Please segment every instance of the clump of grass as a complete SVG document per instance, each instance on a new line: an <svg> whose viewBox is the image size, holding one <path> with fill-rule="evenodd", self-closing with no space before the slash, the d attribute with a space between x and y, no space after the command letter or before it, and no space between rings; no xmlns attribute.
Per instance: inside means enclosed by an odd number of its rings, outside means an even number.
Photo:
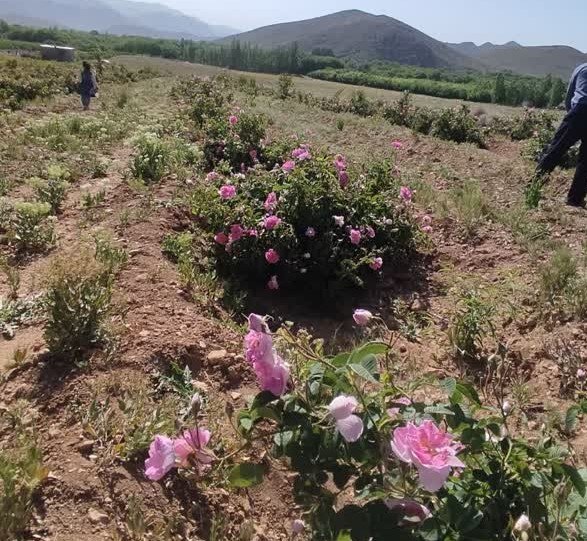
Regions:
<svg viewBox="0 0 587 541"><path fill-rule="evenodd" d="M534 219L531 212L521 204L498 214L496 216L499 221L510 230L516 242L528 251L534 248L548 237L548 228L543 224Z"/></svg>
<svg viewBox="0 0 587 541"><path fill-rule="evenodd" d="M171 153L168 145L160 138L154 134L146 134L137 140L136 146L137 152L131 163L131 174L135 179L148 184L159 182L168 172L168 169L171 163Z"/></svg>
<svg viewBox="0 0 587 541"><path fill-rule="evenodd" d="M107 397L101 400L97 392L88 408L82 415L82 425L86 434L106 450L106 454L111 458L119 458L125 460L132 460L147 449L156 434L168 434L175 431L175 421L183 405L176 395L166 395L161 401L156 401L154 393L144 384L139 382L113 382L106 391Z"/></svg>
<svg viewBox="0 0 587 541"><path fill-rule="evenodd" d="M9 299L13 301L18 300L18 294L20 286L20 274L19 270L16 266L11 264L7 258L0 257L0 270L6 277L7 282L9 287Z"/></svg>
<svg viewBox="0 0 587 541"><path fill-rule="evenodd" d="M56 165L52 165L47 169L46 178L34 178L29 181L34 190L38 201L49 204L53 214L57 214L61 211L61 206L66 196L67 190L69 186L70 173L68 169L62 166Z"/></svg>
<svg viewBox="0 0 587 541"><path fill-rule="evenodd" d="M541 296L544 302L554 306L560 300L564 298L569 289L576 281L578 274L578 265L570 250L566 246L554 252L549 261L542 265L540 272L540 286Z"/></svg>
<svg viewBox="0 0 587 541"><path fill-rule="evenodd" d="M278 98L284 100L289 98L293 96L294 86L293 79L291 75L287 74L281 74L278 79L276 94Z"/></svg>
<svg viewBox="0 0 587 541"><path fill-rule="evenodd" d="M338 118L336 122L336 126L338 130L342 132L344 130L345 126L345 120L342 118Z"/></svg>
<svg viewBox="0 0 587 541"><path fill-rule="evenodd" d="M97 261L105 266L110 274L115 274L121 270L128 261L128 254L124 249L117 245L111 235L104 233L94 235L95 249L95 257Z"/></svg>
<svg viewBox="0 0 587 541"><path fill-rule="evenodd" d="M19 413L15 411L12 415L11 430L12 435L9 446L0 450L0 539L7 540L21 539L28 527L32 518L34 508L33 501L36 490L46 477L48 472L43 466L41 451L29 429L21 424L21 418Z"/></svg>
<svg viewBox="0 0 587 541"><path fill-rule="evenodd" d="M22 202L14 204L14 211L10 226L9 236L15 245L18 252L23 253L28 253L41 252L45 251L53 245L56 239L53 219L50 218L51 212L51 205L47 203L41 203Z"/></svg>
<svg viewBox="0 0 587 541"><path fill-rule="evenodd" d="M494 335L494 327L493 322L494 308L481 297L477 291L471 291L464 294L459 301L459 306L452 320L448 335L450 344L452 348L461 359L470 360L476 359L479 353L483 348L484 338L488 335Z"/></svg>
<svg viewBox="0 0 587 541"><path fill-rule="evenodd" d="M83 361L86 353L104 343L106 336L106 320L110 310L113 278L111 271L107 266L97 261L84 249L77 253L57 258L53 261L46 279L47 291L46 296L47 318L44 335L51 354L76 363Z"/></svg>
<svg viewBox="0 0 587 541"><path fill-rule="evenodd" d="M524 193L526 206L530 209L534 209L538 207L542 197L544 185L544 179L540 177L536 176L531 181L526 187Z"/></svg>
<svg viewBox="0 0 587 541"><path fill-rule="evenodd" d="M491 210L486 198L476 182L470 181L463 184L463 186L452 190L449 195L451 205L458 222L462 227L464 232L467 237L471 237L475 235L479 227L487 217L491 216Z"/></svg>

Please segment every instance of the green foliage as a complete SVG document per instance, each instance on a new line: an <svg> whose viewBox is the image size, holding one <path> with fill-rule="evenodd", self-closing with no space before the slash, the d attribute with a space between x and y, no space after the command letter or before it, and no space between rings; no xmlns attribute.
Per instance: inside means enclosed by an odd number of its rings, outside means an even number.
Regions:
<svg viewBox="0 0 587 541"><path fill-rule="evenodd" d="M230 179L238 191L235 198L223 202L217 190L229 180L220 178L212 184L198 184L191 197L192 212L212 238L215 234L234 235L233 226L244 230L238 241L231 242L228 251L224 245L216 244L214 250L218 273L248 287L267 284L271 276L277 276L281 285L288 289L302 286L305 293L321 298L335 294L345 287L362 287L374 281L378 274L369 267L374 258L381 257L389 270L405 263L414 249L414 230L407 209L398 206L399 186L393 179L393 164L389 161L373 164L361 182L353 181L347 189L340 188L332 157L318 154L308 160L300 161L291 173L268 172L260 168L250 172L246 179ZM282 221L275 229L266 229L261 225L267 213L263 203L271 192L276 193L279 200L274 214ZM343 216L346 224L362 232L359 245L351 244L348 228L336 225L333 216ZM269 249L277 250L280 258L278 264L269 264L264 257ZM308 228L314 228L315 236L306 235Z"/></svg>
<svg viewBox="0 0 587 541"><path fill-rule="evenodd" d="M536 209L542 199L542 197L545 181L540 175L535 175L527 185L524 192L524 196L526 207L529 209Z"/></svg>
<svg viewBox="0 0 587 541"><path fill-rule="evenodd" d="M86 435L97 441L106 451L107 456L111 459L133 460L146 450L156 434L173 432L175 428L174 423L180 408L180 404L175 396L168 395L162 400L156 401L154 393L143 384L135 382L126 382L111 390L105 400L99 400L97 396L93 399L88 408L83 414L81 421Z"/></svg>
<svg viewBox="0 0 587 541"><path fill-rule="evenodd" d="M486 336L494 334L494 329L492 319L494 312L494 308L483 299L480 296L476 291L466 292L459 302L459 307L452 320L448 333L451 346L457 355L463 359L470 360L476 359L478 354L483 348L483 341Z"/></svg>
<svg viewBox="0 0 587 541"><path fill-rule="evenodd" d="M46 278L47 286L46 300L47 320L45 324L44 337L52 354L72 362L81 362L89 351L101 345L106 337L106 320L109 313L112 293L112 278L111 269L98 262L83 250L78 253L55 259Z"/></svg>
<svg viewBox="0 0 587 541"><path fill-rule="evenodd" d="M486 147L484 141L476 120L472 115L468 107L463 104L460 108L452 109L442 109L436 116L431 129L431 135L447 140L454 141L458 143L472 143L482 148Z"/></svg>
<svg viewBox="0 0 587 541"><path fill-rule="evenodd" d="M545 131L554 134L555 125L557 118L553 113L529 108L525 108L521 115L502 116L498 116L493 119L491 125L491 130L496 133L507 135L514 141L526 140L536 136L539 133Z"/></svg>
<svg viewBox="0 0 587 541"><path fill-rule="evenodd" d="M289 98L293 95L294 87L293 78L288 74L281 74L279 77L277 87L277 98L284 100Z"/></svg>
<svg viewBox="0 0 587 541"><path fill-rule="evenodd" d="M136 144L136 154L132 160L131 165L131 173L134 178L148 184L159 182L168 173L172 158L169 146L156 134L148 133L137 139Z"/></svg>
<svg viewBox="0 0 587 541"><path fill-rule="evenodd" d="M13 433L11 446L0 450L0 539L10 540L23 539L33 517L35 492L46 477L48 472L42 465L42 453L40 448L29 434L22 434L22 430L18 430Z"/></svg>
<svg viewBox="0 0 587 541"><path fill-rule="evenodd" d="M507 105L521 105L528 102L537 107L544 107L557 100L560 95L560 86L565 84L557 78L555 85L550 77L550 86L545 84L549 79L519 75L511 73L485 74L473 71L465 72L402 65L392 63L374 62L358 68L327 68L313 71L307 75L314 78L348 84L408 92L450 99L456 99L486 103L492 102Z"/></svg>
<svg viewBox="0 0 587 541"><path fill-rule="evenodd" d="M459 225L467 238L473 237L486 218L492 213L486 198L480 188L478 182L472 181L467 181L461 186L450 190L446 200L450 212L456 219Z"/></svg>
<svg viewBox="0 0 587 541"><path fill-rule="evenodd" d="M35 192L37 198L40 202L50 204L52 214L59 214L69 186L70 173L68 169L62 166L56 165L52 165L47 168L46 178L33 178L30 182Z"/></svg>
<svg viewBox="0 0 587 541"><path fill-rule="evenodd" d="M10 225L9 235L19 253L32 253L45 251L54 244L55 240L54 222L50 216L51 210L51 206L47 203L37 203L19 202L14 205L13 214Z"/></svg>
<svg viewBox="0 0 587 541"><path fill-rule="evenodd" d="M319 346L311 347L306 340L283 329L278 332L277 346L285 352L295 375L290 391L278 398L267 392L259 393L249 406L237 414L236 421L243 438L250 442L266 441L272 456L283 461L294 474L291 486L295 502L305 510L304 518L311 531L311 539L318 541L363 540L386 541L393 538L408 541L475 539L508 539L517 534L513 530L514 524L523 512L545 539L575 539L570 532L579 527L587 509L585 497L587 472L573 468L570 454L547 434L529 441L504 431L504 414L484 405L472 385L449 378L441 381L414 380L401 390L395 386L393 375L381 368L390 353L384 343L366 344L349 353L326 357ZM457 475L450 477L438 492L429 493L418 483L417 469L399 461L390 449L395 429L409 422L420 424L425 419L450 432L463 447L459 455L465 466ZM365 426L357 442L347 443L336 428L327 406L340 394L356 397L358 406L355 412ZM263 467L246 461L236 466L229 477L235 486L249 486L260 483ZM389 508L397 499L411 502L412 512ZM436 396L429 400L411 400L408 405L397 403L416 392L418 397ZM419 505L425 506L430 513L426 516ZM399 405L393 414L387 410Z"/></svg>

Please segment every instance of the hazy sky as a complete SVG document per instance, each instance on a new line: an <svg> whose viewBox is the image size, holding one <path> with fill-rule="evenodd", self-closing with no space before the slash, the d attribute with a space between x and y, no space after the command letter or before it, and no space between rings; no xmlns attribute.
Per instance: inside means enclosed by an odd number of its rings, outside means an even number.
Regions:
<svg viewBox="0 0 587 541"><path fill-rule="evenodd" d="M297 0L291 3L280 0L146 0L166 4L214 24L224 24L245 30L269 24L303 19L354 8L373 13L389 15L415 27L442 41L474 41L478 43L489 41L500 43L512 40L528 45L567 44L587 52L587 0L354 0Z"/></svg>

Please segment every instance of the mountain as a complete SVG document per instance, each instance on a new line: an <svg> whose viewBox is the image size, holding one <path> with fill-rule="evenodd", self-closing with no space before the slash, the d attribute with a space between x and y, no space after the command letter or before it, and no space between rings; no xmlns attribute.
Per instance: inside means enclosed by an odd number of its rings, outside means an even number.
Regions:
<svg viewBox="0 0 587 541"><path fill-rule="evenodd" d="M454 44L447 44L452 48L482 63L489 69L493 71L507 70L518 73L541 76L550 74L567 79L577 65L587 62L587 55L576 49L566 46L523 46L515 42L511 42L501 45L488 43L478 46L470 42Z"/></svg>
<svg viewBox="0 0 587 541"><path fill-rule="evenodd" d="M220 26L213 26L195 18L161 4L126 0L0 0L0 18L16 24L30 24L36 26L53 26L88 31L94 30L116 34L127 34L168 38L215 39L237 32L233 29Z"/></svg>
<svg viewBox="0 0 587 541"><path fill-rule="evenodd" d="M336 56L350 58L363 61L376 60L384 60L427 67L468 68L483 68L478 61L393 18L382 15L373 15L357 10L349 10L307 20L271 25L223 39L224 42L235 39L268 48L281 46L297 42L302 49L308 51L317 48L325 48L332 49Z"/></svg>

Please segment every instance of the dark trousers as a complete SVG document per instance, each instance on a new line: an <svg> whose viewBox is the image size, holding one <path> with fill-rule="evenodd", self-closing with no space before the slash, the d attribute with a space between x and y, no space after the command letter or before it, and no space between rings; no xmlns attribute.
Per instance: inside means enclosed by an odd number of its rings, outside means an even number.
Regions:
<svg viewBox="0 0 587 541"><path fill-rule="evenodd" d="M587 195L587 105L579 105L572 109L565 117L557 131L551 143L547 148L541 158L537 170L542 173L548 173L552 172L572 146L581 141L579 160L572 185L568 194L568 200L573 203L582 203Z"/></svg>

